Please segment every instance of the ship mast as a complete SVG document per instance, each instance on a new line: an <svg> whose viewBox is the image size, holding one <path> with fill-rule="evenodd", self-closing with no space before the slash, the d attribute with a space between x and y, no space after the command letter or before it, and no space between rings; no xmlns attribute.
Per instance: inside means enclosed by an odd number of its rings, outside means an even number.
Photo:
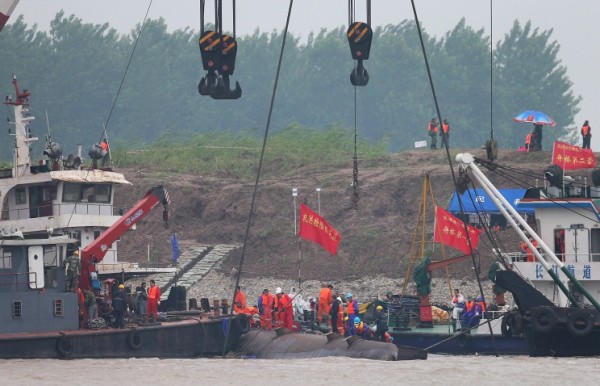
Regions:
<svg viewBox="0 0 600 386"><path fill-rule="evenodd" d="M12 173L13 177L20 177L32 174L31 173L30 167L31 165L30 150L29 145L39 139L36 137L31 137L28 126L35 118L29 114L29 108L28 97L32 94L27 90L20 91L15 74L13 76L13 84L15 88L15 93L16 97L14 101L10 96L6 97L4 104L13 106L15 131L15 146L13 152L13 168Z"/></svg>

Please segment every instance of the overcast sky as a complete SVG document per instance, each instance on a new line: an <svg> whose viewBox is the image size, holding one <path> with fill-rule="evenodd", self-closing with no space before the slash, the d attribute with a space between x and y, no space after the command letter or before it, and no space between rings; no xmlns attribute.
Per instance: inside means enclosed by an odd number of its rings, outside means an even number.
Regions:
<svg viewBox="0 0 600 386"><path fill-rule="evenodd" d="M596 120L595 112L600 105L600 77L598 73L600 30L597 26L600 13L600 2L593 0L493 0L493 35L495 41L501 39L510 29L515 18L524 23L529 20L542 30L553 28L553 37L560 45L560 58L568 70L575 94L583 97L575 123L579 128L587 118L592 127L600 127L600 119ZM9 21L21 14L29 26L37 23L38 29L47 30L50 22L62 8L67 16L72 14L86 22L99 24L108 23L122 33L129 33L145 16L150 0L20 0ZM440 36L455 26L462 17L466 18L466 23L476 29L484 28L488 36L490 29L490 0L415 0L419 20L428 33ZM310 31L318 31L322 28L330 29L347 25L347 0L295 0L293 6L289 29L297 36L306 37ZM257 27L262 31L283 30L289 6L289 0L237 0L237 35L251 34ZM199 0L152 0L149 17L153 19L164 18L170 31L189 27L195 31L199 31ZM405 19L413 19L411 0L372 0L372 22L374 26L389 24L396 24ZM231 0L224 0L224 29L231 29ZM366 0L357 0L357 20L366 20ZM592 146L596 151L600 151L600 132L593 131ZM214 1L207 0L207 18L212 19Z"/></svg>

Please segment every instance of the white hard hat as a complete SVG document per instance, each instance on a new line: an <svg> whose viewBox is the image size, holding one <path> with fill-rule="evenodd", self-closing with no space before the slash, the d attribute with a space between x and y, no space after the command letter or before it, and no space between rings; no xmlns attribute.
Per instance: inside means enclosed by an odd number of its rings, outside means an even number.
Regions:
<svg viewBox="0 0 600 386"><path fill-rule="evenodd" d="M282 292L282 291L281 287L277 287L275 293L277 294L281 294Z"/></svg>

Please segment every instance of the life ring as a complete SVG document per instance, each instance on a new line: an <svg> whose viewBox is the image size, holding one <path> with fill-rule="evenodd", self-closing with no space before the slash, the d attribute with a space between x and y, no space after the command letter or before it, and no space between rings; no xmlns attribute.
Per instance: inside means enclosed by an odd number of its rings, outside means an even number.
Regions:
<svg viewBox="0 0 600 386"><path fill-rule="evenodd" d="M250 324L249 319L247 316L243 315L237 315L239 316L235 319L238 327L240 330L242 334L244 334L250 331Z"/></svg>
<svg viewBox="0 0 600 386"><path fill-rule="evenodd" d="M569 313L567 323L567 329L573 336L578 337L583 337L589 335L593 329L594 323L592 315L588 312L582 309L577 309Z"/></svg>
<svg viewBox="0 0 600 386"><path fill-rule="evenodd" d="M461 333L457 338L458 346L461 348L466 348L470 341L470 335L466 333Z"/></svg>
<svg viewBox="0 0 600 386"><path fill-rule="evenodd" d="M132 330L128 333L127 338L127 344L130 349L135 350L139 349L142 345L142 340L140 335L136 330Z"/></svg>
<svg viewBox="0 0 600 386"><path fill-rule="evenodd" d="M531 316L531 323L534 330L539 333L547 333L551 331L554 327L557 321L556 315L553 309L547 306L541 306L533 310Z"/></svg>
<svg viewBox="0 0 600 386"><path fill-rule="evenodd" d="M73 351L73 346L70 340L70 339L65 336L62 336L57 340L56 345L56 349L58 353L61 357L66 357L64 358L71 356L71 355Z"/></svg>

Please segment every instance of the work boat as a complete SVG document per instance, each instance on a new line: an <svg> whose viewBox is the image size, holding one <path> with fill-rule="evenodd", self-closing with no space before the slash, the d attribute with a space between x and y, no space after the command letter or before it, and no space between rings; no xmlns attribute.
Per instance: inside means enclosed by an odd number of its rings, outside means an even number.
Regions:
<svg viewBox="0 0 600 386"><path fill-rule="evenodd" d="M527 343L530 356L591 356L600 355L600 266L600 198L597 187L575 187L571 178L559 176L555 171L545 173L551 184L548 188L530 189L517 206L534 209L536 230L532 229L531 222L525 221L491 183L477 165L477 160L469 153L456 155L463 170L468 171L472 179L477 181L491 198L512 227L526 244L535 257L535 261L527 261L521 253L496 252L506 268L496 273L496 283L511 292L518 308L505 316L503 323L508 334L524 334ZM535 240L540 248L535 248L531 240Z"/></svg>
<svg viewBox="0 0 600 386"><path fill-rule="evenodd" d="M11 168L0 169L0 305L0 358L87 358L112 357L185 357L222 355L237 345L240 336L249 330L248 319L244 316L206 314L198 310L162 313L155 321L142 316L136 320L128 318L124 329L113 328L114 317L111 302L118 283L113 277L100 281L98 272L103 263L112 266L117 264L117 240L161 202L165 207L163 217L167 220L168 193L162 185L150 189L142 199L122 216L114 215L113 203L115 186L129 183L123 175L97 165L103 154L95 144L89 152L93 162L85 168L80 155L63 157L60 145L48 140L43 161L31 162L29 147L37 138L32 136L29 125L34 119L29 110L30 91L20 89L14 76L15 97L7 97L4 103L12 108L14 116L13 128L9 131L14 137L13 164ZM80 254L81 269L78 284L68 290L64 263L77 249ZM99 318L88 318L87 309L81 302L85 292L94 293L99 307Z"/></svg>

